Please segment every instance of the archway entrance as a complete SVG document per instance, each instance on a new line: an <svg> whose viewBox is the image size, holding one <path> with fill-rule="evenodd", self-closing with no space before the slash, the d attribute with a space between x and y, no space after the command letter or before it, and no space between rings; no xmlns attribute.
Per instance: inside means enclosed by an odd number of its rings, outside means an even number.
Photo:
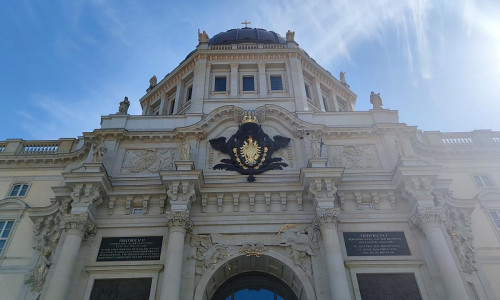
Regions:
<svg viewBox="0 0 500 300"><path fill-rule="evenodd" d="M211 300L248 300L252 299L267 300L298 300L298 298L290 287L281 280L274 276L260 272L249 272L237 275L227 281L217 290Z"/></svg>
<svg viewBox="0 0 500 300"><path fill-rule="evenodd" d="M214 271L206 273L201 277L195 292L194 300L244 300L248 299L293 300L307 300L316 299L314 289L308 277L300 267L296 266L292 263L285 263L286 259L275 253L268 252L259 256L253 256L242 255L229 259L219 261ZM247 297L242 297L249 295L257 295L259 296Z"/></svg>

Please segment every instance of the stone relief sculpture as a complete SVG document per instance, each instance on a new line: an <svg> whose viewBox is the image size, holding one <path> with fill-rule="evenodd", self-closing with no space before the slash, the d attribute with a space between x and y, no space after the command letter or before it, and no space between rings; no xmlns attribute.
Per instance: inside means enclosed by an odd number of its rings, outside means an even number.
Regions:
<svg viewBox="0 0 500 300"><path fill-rule="evenodd" d="M190 155L191 145L188 139L186 138L180 146L179 144L179 149L180 159L184 161L188 161L190 159Z"/></svg>
<svg viewBox="0 0 500 300"><path fill-rule="evenodd" d="M198 39L199 43L208 43L209 41L209 37L205 30L202 31L204 32L200 32L200 29L198 29Z"/></svg>
<svg viewBox="0 0 500 300"><path fill-rule="evenodd" d="M374 111L375 110L379 110L382 109L382 100L380 96L380 93L375 94L372 90L370 96L370 102L373 106Z"/></svg>
<svg viewBox="0 0 500 300"><path fill-rule="evenodd" d="M126 114L128 113L128 109L130 105L130 103L128 99L128 97L124 97L124 99L121 103L120 101L119 107L118 114Z"/></svg>
<svg viewBox="0 0 500 300"><path fill-rule="evenodd" d="M406 151L403 140L400 136L397 136L395 140L396 148L400 157L402 157L406 156Z"/></svg>
<svg viewBox="0 0 500 300"><path fill-rule="evenodd" d="M321 157L321 154L322 142L317 140L318 139L311 139L311 150L312 148L311 157L313 158L317 158Z"/></svg>
<svg viewBox="0 0 500 300"><path fill-rule="evenodd" d="M344 167L347 169L373 169L381 167L379 156L375 145L347 145L343 146L327 146L328 164L329 166L338 167Z"/></svg>
<svg viewBox="0 0 500 300"><path fill-rule="evenodd" d="M121 168L121 172L128 173L150 173L157 172L160 170L172 170L176 149L170 148L172 149L155 149L133 150L126 150L124 157L123 163Z"/></svg>
<svg viewBox="0 0 500 300"><path fill-rule="evenodd" d="M266 251L273 250L286 254L295 265L301 268L310 276L312 275L312 267L311 256L315 255L313 250L318 248L317 235L314 234L312 228L301 230L286 230L274 235L252 235L238 236L222 234L198 235L193 235L190 244L196 248L196 254L190 258L196 260L196 274L201 275L208 269L216 265L219 261L233 256L236 257L242 253L247 256L254 256L259 257L265 254Z"/></svg>
<svg viewBox="0 0 500 300"><path fill-rule="evenodd" d="M60 226L62 211L58 211L51 215L40 218L35 222L33 231L34 239L34 249L37 250L40 255L35 265L25 276L25 283L29 285L32 292L37 293L41 292L47 274L52 262L51 257L53 252L57 246L62 231Z"/></svg>
<svg viewBox="0 0 500 300"><path fill-rule="evenodd" d="M103 157L107 151L107 149L104 142L104 139L99 140L101 141L94 141L92 146L93 152L93 162L97 163L101 163Z"/></svg>

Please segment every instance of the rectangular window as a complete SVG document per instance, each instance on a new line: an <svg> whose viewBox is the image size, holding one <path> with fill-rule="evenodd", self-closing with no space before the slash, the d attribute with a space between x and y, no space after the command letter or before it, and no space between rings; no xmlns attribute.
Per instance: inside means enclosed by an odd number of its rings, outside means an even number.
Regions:
<svg viewBox="0 0 500 300"><path fill-rule="evenodd" d="M193 87L191 86L189 86L187 91L186 102L190 101L192 97L192 93Z"/></svg>
<svg viewBox="0 0 500 300"><path fill-rule="evenodd" d="M271 90L283 90L282 78L281 75L271 75L270 78Z"/></svg>
<svg viewBox="0 0 500 300"><path fill-rule="evenodd" d="M29 186L29 184L16 184L14 185L13 185L10 194L9 192L9 197L22 197L26 196Z"/></svg>
<svg viewBox="0 0 500 300"><path fill-rule="evenodd" d="M243 75L242 80L243 91L255 91L254 78L253 76L244 76Z"/></svg>
<svg viewBox="0 0 500 300"><path fill-rule="evenodd" d="M161 99L159 99L152 104L151 105L151 115L159 115L160 113L160 107Z"/></svg>
<svg viewBox="0 0 500 300"><path fill-rule="evenodd" d="M500 210L494 210L489 212L495 225L497 230L500 231Z"/></svg>
<svg viewBox="0 0 500 300"><path fill-rule="evenodd" d="M490 176L484 175L474 175L474 181L477 186L481 188L492 187L494 186L492 182L489 177Z"/></svg>
<svg viewBox="0 0 500 300"><path fill-rule="evenodd" d="M311 99L310 89L309 85L305 84L305 88L306 96L308 99Z"/></svg>
<svg viewBox="0 0 500 300"><path fill-rule="evenodd" d="M226 77L215 77L214 87L214 91L217 92L222 92L226 91Z"/></svg>
<svg viewBox="0 0 500 300"><path fill-rule="evenodd" d="M142 208L132 208L132 210L131 214L134 215L142 215L144 213L144 209Z"/></svg>
<svg viewBox="0 0 500 300"><path fill-rule="evenodd" d="M10 220L2 220L4 221L0 221L0 254L1 254L6 244L10 233L14 224L14 221Z"/></svg>

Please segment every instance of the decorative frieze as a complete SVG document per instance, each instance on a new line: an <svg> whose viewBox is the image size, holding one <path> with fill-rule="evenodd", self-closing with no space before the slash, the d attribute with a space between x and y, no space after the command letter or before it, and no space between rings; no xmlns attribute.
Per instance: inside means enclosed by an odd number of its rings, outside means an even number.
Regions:
<svg viewBox="0 0 500 300"><path fill-rule="evenodd" d="M333 179L327 178L314 178L309 181L308 192L310 196L317 200L322 199L333 199L336 192L337 192L337 188Z"/></svg>
<svg viewBox="0 0 500 300"><path fill-rule="evenodd" d="M157 172L161 170L174 170L174 160L176 149L174 148L168 148L166 149L154 149L132 150L126 150L121 168L121 173L153 173Z"/></svg>
<svg viewBox="0 0 500 300"><path fill-rule="evenodd" d="M70 194L71 199L73 200L72 204L86 204L93 205L97 207L103 201L102 194L98 185L96 184L78 184L73 187L73 191Z"/></svg>
<svg viewBox="0 0 500 300"><path fill-rule="evenodd" d="M380 158L375 145L344 145L340 146L327 146L328 166L333 167L343 167L347 169L374 169L381 168Z"/></svg>

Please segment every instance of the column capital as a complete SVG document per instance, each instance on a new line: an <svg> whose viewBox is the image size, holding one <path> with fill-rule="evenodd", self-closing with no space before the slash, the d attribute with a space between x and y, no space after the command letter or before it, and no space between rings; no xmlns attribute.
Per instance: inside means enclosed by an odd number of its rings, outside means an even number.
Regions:
<svg viewBox="0 0 500 300"><path fill-rule="evenodd" d="M237 63L231 63L230 65L231 69L233 69L238 68L239 64Z"/></svg>
<svg viewBox="0 0 500 300"><path fill-rule="evenodd" d="M88 213L83 213L81 214L67 214L63 216L64 227L66 231L75 231L80 232L84 234L91 232L95 229L96 224L91 218Z"/></svg>
<svg viewBox="0 0 500 300"><path fill-rule="evenodd" d="M266 65L266 62L260 62L257 64L259 69L265 69Z"/></svg>
<svg viewBox="0 0 500 300"><path fill-rule="evenodd" d="M420 228L424 226L439 226L445 219L445 213L443 208L439 207L417 207L413 211L410 218L409 222L411 228L415 229Z"/></svg>
<svg viewBox="0 0 500 300"><path fill-rule="evenodd" d="M181 231L185 234L185 231L189 231L192 229L193 225L190 218L190 212L188 211L167 211L166 214L167 223L167 227L169 227L169 231Z"/></svg>
<svg viewBox="0 0 500 300"><path fill-rule="evenodd" d="M316 223L321 226L324 226L328 228L337 229L338 227L339 218L340 214L340 209L338 208L316 208L316 212L315 223Z"/></svg>

